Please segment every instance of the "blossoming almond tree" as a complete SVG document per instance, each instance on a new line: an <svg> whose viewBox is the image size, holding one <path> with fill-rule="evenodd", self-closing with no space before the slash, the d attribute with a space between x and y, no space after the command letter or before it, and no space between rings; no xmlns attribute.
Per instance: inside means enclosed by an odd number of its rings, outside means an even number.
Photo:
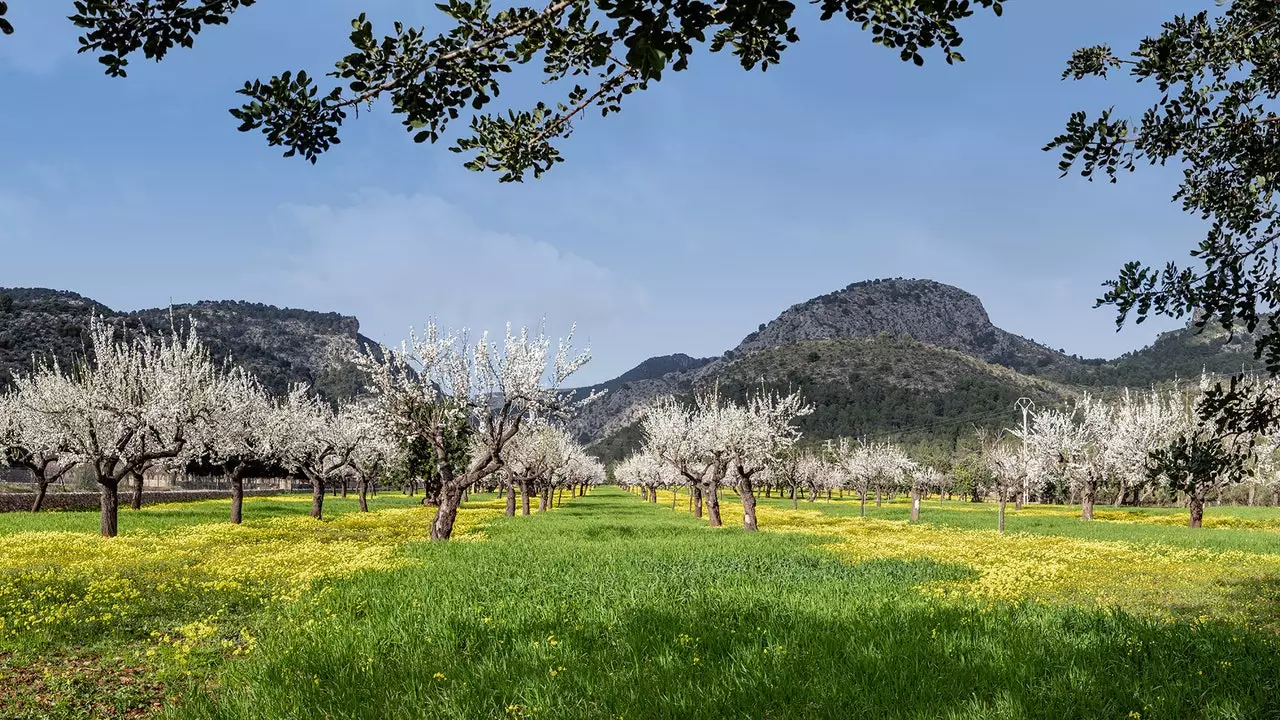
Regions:
<svg viewBox="0 0 1280 720"><path fill-rule="evenodd" d="M45 423L42 416L31 411L23 402L18 392L10 391L0 395L0 463L27 469L34 477L37 488L31 508L31 512L38 512L42 507L49 486L60 479L76 465L68 459L71 455L58 433Z"/></svg>
<svg viewBox="0 0 1280 720"><path fill-rule="evenodd" d="M440 332L434 323L429 323L424 336L414 334L394 352L383 347L381 357L362 355L358 363L370 374L380 416L400 438L421 438L438 461L437 468L441 483L441 499L430 533L431 540L449 540L464 489L497 473L503 466L505 449L532 415L550 416L564 412L574 404L570 395L559 391L565 380L590 359L589 351L571 355L573 331L560 344L554 356L550 355L550 341L541 330L535 336L525 329L514 335L509 325L502 344L493 343L486 333L472 345L466 333ZM476 447L464 468L455 468L449 459L459 426L475 433Z"/></svg>
<svg viewBox="0 0 1280 720"><path fill-rule="evenodd" d="M366 426L370 421L368 416L349 410L337 411L322 401L304 385L296 384L276 406L277 422L287 425L293 430L285 436L288 442L281 448L281 457L286 465L306 478L312 487L312 505L310 517L322 519L325 485L349 470L349 462L365 435L372 431Z"/></svg>
<svg viewBox="0 0 1280 720"><path fill-rule="evenodd" d="M813 412L813 406L804 404L798 391L783 395L763 391L749 398L744 407L731 403L708 416L714 421L721 423L722 427L713 437L723 437L726 452L736 476L739 495L743 505L745 531L752 532L757 530L755 489L753 485L753 478L768 467L769 460L792 446L800 436L799 430L792 424L795 418Z"/></svg>
<svg viewBox="0 0 1280 720"><path fill-rule="evenodd" d="M709 524L713 527L721 526L718 492L721 483L728 473L731 457L726 437L729 424L724 416L729 412L720 399L718 389L695 392L692 407L686 408L670 396L661 398L648 408L642 421L646 451L670 463L694 488L695 515L701 517L702 503L705 503Z"/></svg>
<svg viewBox="0 0 1280 720"><path fill-rule="evenodd" d="M843 471L845 476L859 496L860 504L860 515L864 518L869 491L872 487L876 488L878 497L882 488L896 486L915 465L901 448L889 443L862 440L855 442L847 438L840 438L834 449L835 462Z"/></svg>
<svg viewBox="0 0 1280 720"><path fill-rule="evenodd" d="M508 477L510 498L512 488L519 488L522 496L522 515L530 515L530 496L535 493L540 497L539 511L546 511L548 504L548 494L557 474L563 476L571 460L571 451L575 444L563 430L554 427L543 421L527 422L510 442L504 457L504 472ZM508 508L514 515L514 502L509 502Z"/></svg>
<svg viewBox="0 0 1280 720"><path fill-rule="evenodd" d="M106 538L118 534L118 485L127 476L139 477L148 464L177 457L202 424L209 422L217 401L219 378L208 352L192 326L183 332L175 328L167 338L140 332L128 339L120 338L109 324L95 316L90 320L90 359L79 360L68 374L55 363L41 364L29 375L18 378L17 386L26 408L41 415L49 430L70 452L67 460L89 464L100 487L101 532Z"/></svg>
<svg viewBox="0 0 1280 720"><path fill-rule="evenodd" d="M223 378L211 418L203 432L186 446L200 459L221 467L227 471L232 490L230 521L236 524L243 522L244 479L256 468L262 468L283 461L283 453L291 441L290 436L298 430L287 415L279 411L277 402L270 398L257 379L244 368L235 367Z"/></svg>

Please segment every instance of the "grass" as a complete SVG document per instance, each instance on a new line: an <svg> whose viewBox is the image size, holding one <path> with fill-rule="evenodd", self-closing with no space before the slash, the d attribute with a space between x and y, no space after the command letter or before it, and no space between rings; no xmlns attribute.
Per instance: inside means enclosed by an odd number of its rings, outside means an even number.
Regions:
<svg viewBox="0 0 1280 720"><path fill-rule="evenodd" d="M1181 547L1214 550L1231 550L1280 555L1280 508L1211 506L1206 509L1205 528L1195 530L1187 527L1187 510L1176 508L1116 508L1105 505L1096 505L1094 522L1081 522L1079 506L1029 505L1019 512L1009 502L1006 514L1007 531L1092 540L1166 544ZM935 497L922 501L921 522L966 530L990 530L997 526L997 506L992 503L971 503L960 500L942 501ZM809 509L842 517L858 517L860 504L854 495L846 494L844 498L818 499L811 503L801 499L797 504L800 509ZM909 501L899 498L877 507L872 499L866 506L867 518L906 522L909 517ZM791 501L777 498L761 498L760 504L779 509L791 509Z"/></svg>
<svg viewBox="0 0 1280 720"><path fill-rule="evenodd" d="M24 633L0 641L0 681L49 665L48 659L69 652L95 668L114 652L135 653L111 667L139 667L143 678L161 678L164 694L120 701L111 713L148 712L153 702L166 704L165 717L186 720L224 718L876 718L980 720L1035 718L1280 718L1280 642L1267 627L1213 615L1188 621L1027 597L1009 600L932 589L965 586L985 578L992 533L960 527L926 526L838 517L840 503L797 513L765 503L761 533L750 535L732 527L716 530L664 504L650 505L616 489L602 488L551 512L510 519L496 517L497 500L481 500L469 542L411 543L392 529L404 520L418 533L421 508L399 508L323 523L331 529L293 528L294 519L266 520L267 500L245 508L250 533L262 525L302 542L310 532L334 542L359 536L374 549L393 542L397 551L371 566L317 579L286 602L269 602L236 615L211 613L219 593L184 615L180 608L161 620L167 639L100 626L96 645L87 636L37 639ZM226 503L197 503L181 521L146 519L158 538L198 534L200 514L221 521ZM14 717L92 717L92 688L78 707L59 715L32 711ZM952 550L952 537L973 554L911 555L922 547ZM888 548L882 555L849 553L842 542ZM1049 537L1047 524L1038 535L1015 535L1014 544ZM228 549L259 537L231 532ZM27 537L10 526L1 542ZM1247 531L1203 530L1206 537Z"/></svg>

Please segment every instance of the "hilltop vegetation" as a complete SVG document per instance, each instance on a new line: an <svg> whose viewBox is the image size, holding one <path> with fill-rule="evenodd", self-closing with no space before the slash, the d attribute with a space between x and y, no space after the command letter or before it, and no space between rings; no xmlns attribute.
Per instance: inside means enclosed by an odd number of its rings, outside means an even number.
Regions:
<svg viewBox="0 0 1280 720"><path fill-rule="evenodd" d="M31 368L32 358L55 358L64 366L83 354L88 343L89 318L94 313L122 327L167 330L172 322L196 321L199 333L219 364L229 358L253 372L271 393L284 394L291 383L306 382L332 401L349 399L362 389L364 381L348 358L360 348L377 345L359 333L359 321L353 317L237 301L209 301L129 312L118 311L72 292L30 288L0 288L0 387L6 385L14 372Z"/></svg>

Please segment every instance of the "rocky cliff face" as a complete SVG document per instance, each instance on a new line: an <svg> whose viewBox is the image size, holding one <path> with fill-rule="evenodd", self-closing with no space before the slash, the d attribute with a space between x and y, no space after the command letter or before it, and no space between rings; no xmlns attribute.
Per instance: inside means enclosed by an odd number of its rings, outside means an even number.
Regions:
<svg viewBox="0 0 1280 720"><path fill-rule="evenodd" d="M191 318L217 362L229 357L251 369L272 392L283 393L292 382L312 383L322 394L332 398L351 397L364 382L348 358L359 348L373 343L359 333L358 319L338 314L279 308L263 304L228 301L207 302L131 312L119 312L75 293L47 289L0 288L0 385L6 384L12 373L30 369L33 356L54 356L64 364L85 350L90 315L95 313L120 326L165 330L172 319L182 323Z"/></svg>
<svg viewBox="0 0 1280 720"><path fill-rule="evenodd" d="M985 361L1033 374L1051 367L1075 364L1070 357L993 326L980 300L975 296L957 288L930 280L889 279L854 283L841 290L817 297L794 306L746 337L733 352L737 355L813 340L869 338L882 334L898 337L905 335L928 345L955 350Z"/></svg>

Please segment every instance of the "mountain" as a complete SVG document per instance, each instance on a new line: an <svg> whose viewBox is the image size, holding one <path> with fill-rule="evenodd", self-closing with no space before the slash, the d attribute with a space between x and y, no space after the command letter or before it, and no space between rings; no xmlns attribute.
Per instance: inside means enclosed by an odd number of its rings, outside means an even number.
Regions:
<svg viewBox="0 0 1280 720"><path fill-rule="evenodd" d="M284 393L292 382L311 382L322 395L332 400L351 398L364 384L350 357L356 350L377 345L359 333L359 322L355 317L235 301L209 301L131 312L119 312L76 293L36 288L0 288L0 386L14 373L31 368L32 358L54 356L63 364L85 351L90 316L95 313L122 327L162 331L170 327L171 320L184 323L189 317L196 322L196 330L209 347L216 362L229 357L251 369L271 392Z"/></svg>
<svg viewBox="0 0 1280 720"><path fill-rule="evenodd" d="M610 461L632 452L642 441L638 422L643 406L662 395L689 396L694 390L718 384L723 394L740 400L763 386L772 390L799 389L816 411L797 422L809 442L848 435L888 437L909 444L952 447L971 425L1004 426L1013 420L1012 406L1018 397L1028 397L1041 406L1058 404L1084 391L1105 395L1119 387L1141 387L1179 377L1194 377L1204 370L1231 373L1252 365L1252 338L1246 334L1230 336L1219 328L1185 329L1162 334L1149 346L1111 361L1084 359L1068 355L994 326L979 299L968 292L932 280L895 279L864 281L792 306L748 336L720 358L693 368L626 382L610 381L612 392L582 410L570 425L598 456Z"/></svg>
<svg viewBox="0 0 1280 720"><path fill-rule="evenodd" d="M661 395L689 396L696 389L718 384L724 395L741 399L763 387L776 390L799 389L816 410L798 422L810 442L845 435L868 435L947 450L975 425L1001 426L1011 422L1014 400L1027 396L1042 406L1058 404L1083 391L1105 394L1118 387L1141 387L1178 377L1195 377L1202 369L1230 373L1254 366L1250 334L1229 334L1216 326L1163 333L1149 346L1109 361L1084 359L1062 353L994 326L978 297L934 280L897 279L863 281L790 307L716 359L677 354L652 357L614 379L578 391L580 398L592 391L607 391L572 417L569 428L601 458L619 458L640 445L639 417L644 406ZM64 362L84 350L89 316L95 312L122 326L165 329L173 319L193 318L217 360L231 357L251 368L273 392L282 392L293 382L311 382L332 401L352 397L363 384L349 354L375 345L360 333L356 317L224 300L133 312L118 312L76 293L46 289L0 288L0 386L12 372L30 367L32 355L51 352Z"/></svg>
<svg viewBox="0 0 1280 720"><path fill-rule="evenodd" d="M634 382L659 379L666 375L674 373L692 372L716 360L716 358L694 358L682 353L652 357L614 379L595 385L578 389L579 398L593 392L615 392Z"/></svg>
<svg viewBox="0 0 1280 720"><path fill-rule="evenodd" d="M980 300L975 296L958 288L933 281L897 278L859 282L793 306L746 337L733 352L737 355L813 340L848 338L868 338L884 333L894 336L906 335L925 344L958 351L985 361L1031 374L1074 365L1078 362L1059 352L1003 330L992 324Z"/></svg>

